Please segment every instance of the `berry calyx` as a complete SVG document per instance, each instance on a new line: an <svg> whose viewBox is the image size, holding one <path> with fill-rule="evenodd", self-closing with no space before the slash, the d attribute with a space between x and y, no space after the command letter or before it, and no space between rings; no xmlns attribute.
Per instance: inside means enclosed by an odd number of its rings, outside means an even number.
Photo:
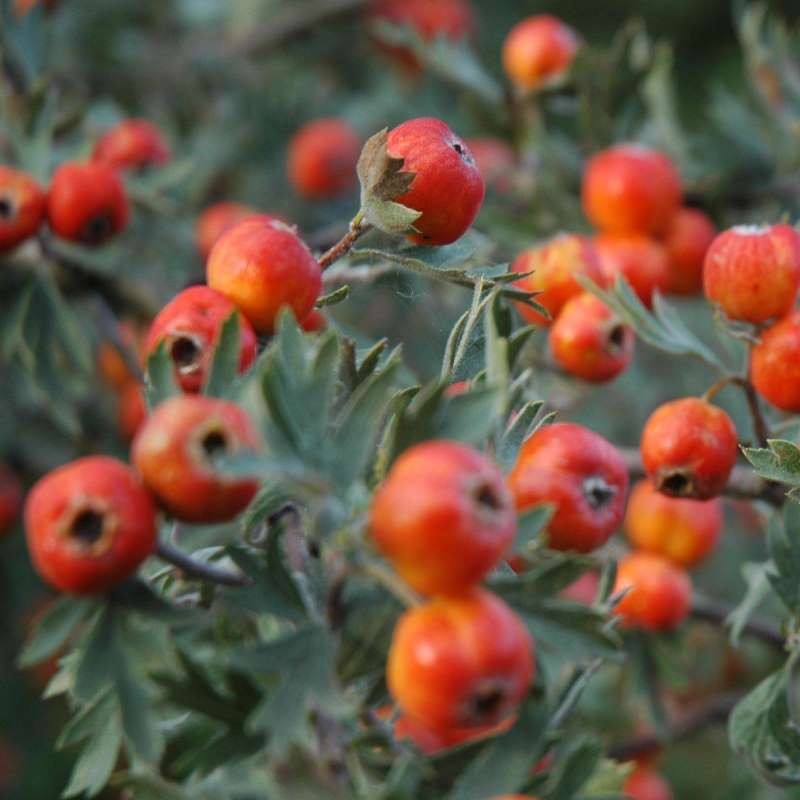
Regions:
<svg viewBox="0 0 800 800"><path fill-rule="evenodd" d="M519 512L540 504L552 504L554 511L547 528L548 545L554 549L589 552L603 545L622 522L628 485L628 471L617 449L601 436L586 428L572 423L556 423L540 429L524 443L507 481Z"/></svg>
<svg viewBox="0 0 800 800"><path fill-rule="evenodd" d="M77 594L102 593L128 578L153 551L156 543L155 505L131 468L115 459L101 456L91 456L72 462L45 475L29 493L25 508L25 523L28 546L34 566L44 580L60 591Z"/></svg>
<svg viewBox="0 0 800 800"><path fill-rule="evenodd" d="M584 293L569 301L559 315L549 332L549 344L554 360L566 371L590 382L601 383L612 380L625 370L633 358L635 338L634 331L594 295Z"/></svg>
<svg viewBox="0 0 800 800"><path fill-rule="evenodd" d="M152 123L144 119L125 119L102 135L95 145L92 156L93 161L104 164L119 170L141 170L150 166L160 166L166 164L171 156L169 147L161 131Z"/></svg>
<svg viewBox="0 0 800 800"><path fill-rule="evenodd" d="M258 482L250 478L231 478L222 474L214 464L214 459L243 450L256 450L260 444L259 437L247 415L240 407L230 402L197 395L184 395L170 398L158 406L151 414L137 434L132 447L132 459L146 486L169 513L179 520L202 523L222 522L235 518L250 502L258 489Z"/></svg>
<svg viewBox="0 0 800 800"><path fill-rule="evenodd" d="M257 215L244 220L224 234L215 245L208 260L207 269L207 285L223 294L240 309L258 333L272 334L280 309L289 307L299 321L305 319L311 312L322 288L321 267L293 227L266 215Z"/></svg>
<svg viewBox="0 0 800 800"><path fill-rule="evenodd" d="M36 181L24 172L0 165L0 252L10 251L35 234L44 220L47 207L47 198L45 193Z"/></svg>
<svg viewBox="0 0 800 800"><path fill-rule="evenodd" d="M164 341L174 366L175 378L184 392L191 393L199 392L204 384L213 359L214 351L224 323L233 313L237 313L239 321L239 371L244 372L251 366L256 357L257 341L253 328L244 316L238 313L235 305L222 294L206 286L194 286L182 291L165 306L154 319L146 338L145 351L149 357Z"/></svg>
<svg viewBox="0 0 800 800"><path fill-rule="evenodd" d="M333 197L351 188L356 182L356 166L360 151L360 140L358 134L343 119L327 118L309 122L295 133L289 143L288 156L288 174L291 185L301 195L315 200Z"/></svg>
<svg viewBox="0 0 800 800"><path fill-rule="evenodd" d="M444 594L460 592L479 582L499 561L512 542L516 531L516 518L511 497L498 467L481 453L466 445L447 441L430 441L410 448L398 458L374 498L370 513L370 533L376 544L407 583L422 594Z"/></svg>
<svg viewBox="0 0 800 800"><path fill-rule="evenodd" d="M392 696L405 713L420 724L433 729L470 729L496 724L510 715L524 696L534 678L533 642L521 620L503 601L487 591L475 588L461 596L435 599L428 603L410 609L401 616L394 631L387 666L387 682Z"/></svg>
<svg viewBox="0 0 800 800"><path fill-rule="evenodd" d="M459 239L472 224L482 205L485 189L484 182L473 156L465 142L442 121L434 118L420 118L407 121L388 132L387 151L390 157L404 159L402 171L415 174L409 190L393 200L422 214L414 223L415 233L408 236L414 243L426 245L447 245Z"/></svg>
<svg viewBox="0 0 800 800"><path fill-rule="evenodd" d="M770 327L761 334L760 341L752 348L750 356L750 373L752 382L757 392L774 406L784 411L793 412L800 412L800 312L795 311Z"/></svg>
<svg viewBox="0 0 800 800"><path fill-rule="evenodd" d="M717 496L723 491L737 458L738 446L736 429L726 412L699 398L690 397L669 402L656 409L645 424L641 439L641 453L645 469L659 492L676 497L687 497L697 499L706 499Z"/></svg>

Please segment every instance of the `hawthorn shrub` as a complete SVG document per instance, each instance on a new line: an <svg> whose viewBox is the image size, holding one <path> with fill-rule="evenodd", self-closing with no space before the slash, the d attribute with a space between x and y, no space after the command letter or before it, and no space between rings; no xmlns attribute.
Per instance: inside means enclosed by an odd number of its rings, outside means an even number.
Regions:
<svg viewBox="0 0 800 800"><path fill-rule="evenodd" d="M799 232L800 36L762 5L737 6L733 20L740 50L735 90L679 59L636 20L596 37L572 16L528 15L516 3L457 0L311 0L218 4L181 0L154 4L2 2L0 6L0 533L2 537L0 796L160 799L565 800L800 797L800 743L796 669L800 655L800 411ZM683 91L686 75L708 88L698 119Z"/></svg>

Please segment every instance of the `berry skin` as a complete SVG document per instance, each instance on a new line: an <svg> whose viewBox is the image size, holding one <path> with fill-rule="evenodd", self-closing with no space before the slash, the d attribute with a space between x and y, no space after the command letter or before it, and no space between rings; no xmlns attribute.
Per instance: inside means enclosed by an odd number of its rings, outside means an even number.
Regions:
<svg viewBox="0 0 800 800"><path fill-rule="evenodd" d="M108 131L97 141L92 154L92 160L119 170L140 170L150 166L160 166L167 163L171 156L170 150L162 133L155 125L145 119L128 119L122 121Z"/></svg>
<svg viewBox="0 0 800 800"><path fill-rule="evenodd" d="M680 177L672 161L662 152L638 145L622 144L600 152L591 158L585 170L582 187L582 200L585 215L602 232L621 234L655 234L665 230L680 206L682 189Z"/></svg>
<svg viewBox="0 0 800 800"><path fill-rule="evenodd" d="M673 795L668 783L656 772L645 765L639 765L627 778L623 788L625 794L633 800L673 800Z"/></svg>
<svg viewBox="0 0 800 800"><path fill-rule="evenodd" d="M198 250L204 262L207 260L214 245L226 232L248 217L258 214L256 210L243 204L232 202L220 202L207 207L200 215L197 220L195 237Z"/></svg>
<svg viewBox="0 0 800 800"><path fill-rule="evenodd" d="M370 533L376 544L407 583L422 594L448 594L461 592L479 581L496 565L512 542L516 531L516 518L511 497L498 467L481 453L463 444L441 440L427 442L410 448L398 458L374 498L370 515Z"/></svg>
<svg viewBox="0 0 800 800"><path fill-rule="evenodd" d="M122 183L115 170L105 164L69 162L62 165L56 170L52 180L48 198L48 215L50 227L56 235L63 239L91 246L102 244L124 229L128 223L129 209L127 197Z"/></svg>
<svg viewBox="0 0 800 800"><path fill-rule="evenodd" d="M289 143L288 156L288 174L290 183L298 194L313 199L321 199L334 197L352 188L356 181L356 167L361 147L359 136L345 121L333 118L327 118L310 122L297 131Z"/></svg>
<svg viewBox="0 0 800 800"><path fill-rule="evenodd" d="M779 409L791 412L800 412L800 312L794 311L788 316L774 324L762 333L760 341L752 349L750 357L750 371L753 384L758 393Z"/></svg>
<svg viewBox="0 0 800 800"><path fill-rule="evenodd" d="M210 287L227 296L244 314L258 333L269 334L273 332L278 313L284 307L289 307L298 320L303 320L310 314L321 291L322 285L320 266L294 228L267 216L259 215L245 220L224 234L214 247L207 263L207 281Z"/></svg>
<svg viewBox="0 0 800 800"><path fill-rule="evenodd" d="M147 409L142 388L137 381L131 380L120 388L118 400L118 420L120 432L126 441L132 441L147 417Z"/></svg>
<svg viewBox="0 0 800 800"><path fill-rule="evenodd" d="M507 142L495 137L477 137L464 139L473 156L487 188L492 189L502 194L510 192L513 188L513 181L514 173L517 167L517 159L514 150Z"/></svg>
<svg viewBox="0 0 800 800"><path fill-rule="evenodd" d="M439 38L444 38L455 42L468 38L474 27L473 14L468 0L371 0L368 10L368 20L373 24L387 24L411 28L418 37L426 42ZM417 58L409 48L379 42L381 50L400 65L412 73L420 70L421 66Z"/></svg>
<svg viewBox="0 0 800 800"><path fill-rule="evenodd" d="M433 755L462 744L494 736L507 731L515 721L513 716L508 717L496 725L490 725L476 728L458 729L431 729L426 727L407 715L401 715L394 724L394 735L397 740L409 740L421 752L426 755Z"/></svg>
<svg viewBox="0 0 800 800"><path fill-rule="evenodd" d="M328 321L323 312L315 308L311 312L301 323L301 327L304 331L312 333L324 331L328 325Z"/></svg>
<svg viewBox="0 0 800 800"><path fill-rule="evenodd" d="M700 562L714 550L722 530L723 522L723 508L719 498L702 501L685 498L674 498L663 494L655 489L651 481L645 479L638 482L632 490L625 519L625 530L632 545L640 550L659 554L678 566L689 568Z"/></svg>
<svg viewBox="0 0 800 800"><path fill-rule="evenodd" d="M36 181L24 172L0 165L0 252L10 251L37 232L45 217L47 208L47 196Z"/></svg>
<svg viewBox="0 0 800 800"><path fill-rule="evenodd" d="M214 350L224 322L237 309L223 294L205 286L194 286L180 292L157 314L147 334L144 350L148 356L155 352L162 341L166 341L167 349L175 367L175 376L183 392L196 393L201 390L212 362ZM256 357L257 339L252 327L242 314L238 314L240 338L239 349L239 371L244 372L251 366Z"/></svg>
<svg viewBox="0 0 800 800"><path fill-rule="evenodd" d="M589 552L603 545L622 522L628 485L628 474L625 463L616 448L595 432L574 423L557 423L541 428L523 444L515 464L507 479L518 510L522 511L536 505L547 503L555 507L547 530L549 545L553 549Z"/></svg>
<svg viewBox="0 0 800 800"><path fill-rule="evenodd" d="M426 245L447 245L459 239L471 226L482 205L485 189L484 182L474 158L466 144L443 121L433 118L421 118L407 121L388 133L387 149L390 156L404 159L403 171L416 174L409 190L394 201L422 213L413 225L418 233L408 236L414 243Z"/></svg>
<svg viewBox="0 0 800 800"><path fill-rule="evenodd" d="M736 429L726 412L699 398L688 397L666 403L655 410L646 423L641 438L641 453L645 469L658 491L674 497L687 497L702 500L717 496L723 491L737 458L738 446Z"/></svg>
<svg viewBox="0 0 800 800"><path fill-rule="evenodd" d="M496 724L510 715L525 695L534 677L533 642L521 619L501 600L486 590L475 588L461 596L435 599L429 603L411 608L402 615L395 629L387 662L387 684L394 699L406 714L421 725L435 730L476 728Z"/></svg>
<svg viewBox="0 0 800 800"><path fill-rule="evenodd" d="M619 274L626 279L635 293L646 307L651 307L653 294L657 290L664 292L669 284L670 269L668 257L665 248L658 242L646 236L635 234L631 235L601 235L595 238L595 244L607 285L612 285Z"/></svg>
<svg viewBox="0 0 800 800"><path fill-rule="evenodd" d="M258 488L258 482L249 478L228 478L218 473L212 462L213 457L231 454L243 449L254 450L259 446L258 434L244 411L233 403L199 395L182 395L167 399L153 411L136 436L132 448L132 460L147 487L166 510L177 519L188 522L204 523L223 522L234 518L250 503Z"/></svg>
<svg viewBox="0 0 800 800"><path fill-rule="evenodd" d="M516 286L530 292L540 292L534 299L550 312L550 320L522 302L517 304L518 311L528 323L545 326L551 324L567 302L584 291L576 277L582 274L596 283L603 281L603 273L597 252L589 239L575 234L559 234L544 244L525 251L516 257L511 266L512 271L522 273L533 273L516 282Z"/></svg>
<svg viewBox="0 0 800 800"><path fill-rule="evenodd" d="M709 301L719 306L730 319L754 323L759 323L787 314L794 306L800 284L800 236L790 225L780 224L763 228L743 226L733 227L716 237L707 252L703 269L704 290Z"/></svg>
<svg viewBox="0 0 800 800"><path fill-rule="evenodd" d="M663 236L662 243L666 250L669 263L669 277L666 290L671 293L681 295L692 295L701 292L703 287L703 264L705 256L716 234L716 229L710 218L703 212L694 208L684 207L677 212L670 222Z"/></svg>
<svg viewBox="0 0 800 800"><path fill-rule="evenodd" d="M25 509L25 522L28 546L34 566L44 580L59 591L76 594L90 594L104 592L132 575L143 561L153 552L156 542L155 505L131 468L115 459L101 456L91 456L74 461L51 472L42 478L29 493Z"/></svg>
<svg viewBox="0 0 800 800"><path fill-rule="evenodd" d="M550 330L549 337L550 348L555 361L566 371L590 382L601 383L612 380L626 369L633 357L635 338L633 330L627 326L598 298L585 292L569 301L563 309Z"/></svg>
<svg viewBox="0 0 800 800"><path fill-rule="evenodd" d="M534 90L557 80L568 70L580 45L580 40L573 29L556 17L548 14L542 14L527 18L513 27L507 36L503 45L502 58L504 70L512 83L524 90Z"/></svg>
<svg viewBox="0 0 800 800"><path fill-rule="evenodd" d="M20 481L11 469L0 463L0 536L10 532L18 517L22 507L23 497L23 490Z"/></svg>
<svg viewBox="0 0 800 800"><path fill-rule="evenodd" d="M617 603L614 613L622 617L626 627L634 627L652 631L674 630L686 617L690 609L692 587L690 579L686 572L661 556L644 552L633 552L621 559L618 565L617 576L613 594L628 590L624 597Z"/></svg>

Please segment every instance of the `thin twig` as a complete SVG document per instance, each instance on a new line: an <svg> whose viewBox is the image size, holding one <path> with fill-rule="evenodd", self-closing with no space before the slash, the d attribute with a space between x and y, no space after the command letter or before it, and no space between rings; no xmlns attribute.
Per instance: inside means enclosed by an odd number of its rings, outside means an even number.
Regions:
<svg viewBox="0 0 800 800"><path fill-rule="evenodd" d="M369 265L353 267L344 264L325 271L323 278L323 285L327 287L346 284L350 285L359 284L368 284L373 282L379 277L397 269L396 265L387 262L376 266Z"/></svg>
<svg viewBox="0 0 800 800"><path fill-rule="evenodd" d="M176 567L186 575L225 586L238 587L246 586L252 583L251 579L244 573L213 566L213 565L198 561L171 544L162 540L157 544L156 553L158 557Z"/></svg>
<svg viewBox="0 0 800 800"><path fill-rule="evenodd" d="M321 256L319 260L320 267L324 270L348 253L358 239L372 229L372 226L363 222L360 213L350 224L348 232L334 245Z"/></svg>
<svg viewBox="0 0 800 800"><path fill-rule="evenodd" d="M706 598L695 598L692 605L691 616L695 619L712 623L718 626L723 626L730 615L731 609L723 604ZM765 621L751 618L742 629L744 633L765 643L783 650L786 645L786 640L777 628Z"/></svg>

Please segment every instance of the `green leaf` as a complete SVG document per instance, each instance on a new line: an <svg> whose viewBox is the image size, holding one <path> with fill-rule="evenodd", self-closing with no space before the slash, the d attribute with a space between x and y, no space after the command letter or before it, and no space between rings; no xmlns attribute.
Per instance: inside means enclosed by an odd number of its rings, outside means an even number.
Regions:
<svg viewBox="0 0 800 800"><path fill-rule="evenodd" d="M95 608L95 602L90 599L77 599L65 596L58 599L37 623L18 659L19 667L26 668L46 660L59 651L68 640L76 628Z"/></svg>
<svg viewBox="0 0 800 800"><path fill-rule="evenodd" d="M775 570L774 564L770 561L757 563L749 562L742 565L741 571L747 585L746 591L739 603L730 614L726 621L730 628L730 636L731 644L735 647L739 646L742 633L751 617L770 592L770 576Z"/></svg>
<svg viewBox="0 0 800 800"><path fill-rule="evenodd" d="M786 505L782 521L779 515L774 515L769 524L767 533L769 550L775 569L767 572L767 577L771 585L791 614L800 614L800 507L792 503Z"/></svg>
<svg viewBox="0 0 800 800"><path fill-rule="evenodd" d="M316 301L316 308L322 308L332 306L340 303L346 300L349 296L350 290L349 286L344 285L330 293L322 296Z"/></svg>
<svg viewBox="0 0 800 800"><path fill-rule="evenodd" d="M203 390L204 394L213 397L227 398L232 396L232 391L236 386L239 373L240 347L240 339L241 333L239 311L234 311L227 317L222 326L215 347L212 360Z"/></svg>
<svg viewBox="0 0 800 800"><path fill-rule="evenodd" d="M772 439L767 442L769 448L743 448L744 455L750 462L758 474L765 479L777 481L793 487L800 487L800 449L794 443L784 440Z"/></svg>
<svg viewBox="0 0 800 800"><path fill-rule="evenodd" d="M112 682L116 655L114 651L116 643L116 616L112 608L107 606L101 610L95 619L82 645L77 665L75 679L74 693L81 701L85 702L95 697L100 690L106 687Z"/></svg>
<svg viewBox="0 0 800 800"><path fill-rule="evenodd" d="M595 739L583 736L570 740L559 754L556 765L547 783L545 793L549 800L573 800L576 794L590 779L599 765L603 751L601 744Z"/></svg>
<svg viewBox="0 0 800 800"><path fill-rule="evenodd" d="M535 420L545 404L542 400L527 402L516 414L501 439L495 455L495 459L505 471L509 470L515 462L523 443L529 438L536 429Z"/></svg>
<svg viewBox="0 0 800 800"><path fill-rule="evenodd" d="M162 341L147 360L145 392L148 408L152 410L165 400L173 396L180 394L180 390L176 382L174 372L174 366L168 350L167 341Z"/></svg>
<svg viewBox="0 0 800 800"><path fill-rule="evenodd" d="M554 512L555 508L549 504L543 504L525 510L519 514L517 532L513 550L518 551L524 550L541 539ZM566 561L562 562L571 565L575 561Z"/></svg>

